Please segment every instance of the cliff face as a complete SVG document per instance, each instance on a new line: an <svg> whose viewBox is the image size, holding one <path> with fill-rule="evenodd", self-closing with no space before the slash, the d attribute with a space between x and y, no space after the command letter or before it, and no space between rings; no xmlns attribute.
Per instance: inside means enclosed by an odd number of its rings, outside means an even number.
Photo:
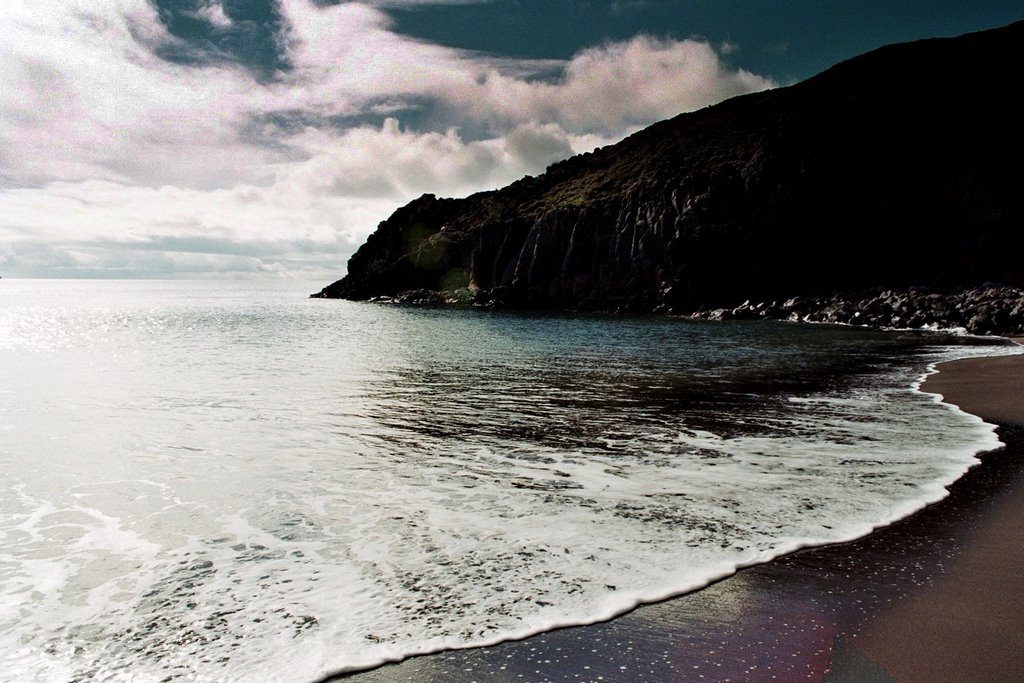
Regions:
<svg viewBox="0 0 1024 683"><path fill-rule="evenodd" d="M457 301L523 308L689 312L820 292L917 285L967 287L991 280L1024 285L1024 133L1014 98L1020 68L1024 65L1024 21L1004 28L960 37L889 46L841 64L798 85L737 98L651 126L615 145L553 165L541 176L521 180L503 189L454 200L425 195L392 214L351 258L346 276L314 296L366 299L376 297Z"/></svg>

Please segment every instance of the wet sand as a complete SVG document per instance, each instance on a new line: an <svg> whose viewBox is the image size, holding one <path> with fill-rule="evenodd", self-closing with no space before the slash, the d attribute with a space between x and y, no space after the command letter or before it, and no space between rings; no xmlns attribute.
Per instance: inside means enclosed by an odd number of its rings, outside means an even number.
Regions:
<svg viewBox="0 0 1024 683"><path fill-rule="evenodd" d="M415 658L349 677L359 681L797 681L1024 681L1024 356L948 362L923 387L999 426L1006 447L983 456L983 462L950 487L950 497L915 515L854 542L802 551L769 563L753 567L695 593L638 609L606 623L564 629L500 646Z"/></svg>
<svg viewBox="0 0 1024 683"><path fill-rule="evenodd" d="M859 643L861 650L885 667L898 681L1024 681L1024 491L1017 478L1012 489L999 492L960 555L935 582L865 623ZM931 376L922 388L943 395L945 400L1000 426L1003 440L1016 447L1016 453L997 453L990 458L1022 457L1021 438L1024 429L1024 356L961 360L941 365L938 374Z"/></svg>

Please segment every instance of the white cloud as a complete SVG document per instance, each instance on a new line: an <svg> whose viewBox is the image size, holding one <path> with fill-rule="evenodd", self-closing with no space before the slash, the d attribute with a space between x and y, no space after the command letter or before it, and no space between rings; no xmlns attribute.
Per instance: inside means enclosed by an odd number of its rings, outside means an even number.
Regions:
<svg viewBox="0 0 1024 683"><path fill-rule="evenodd" d="M639 36L625 42L609 44L580 52L566 65L564 77L553 82L531 81L510 77L495 70L490 72L479 89L460 94L459 104L481 117L502 117L506 120L548 120L557 122L570 130L617 132L699 108L732 96L773 87L771 81L742 70L732 70L726 67L713 47L705 42L694 40L672 41Z"/></svg>
<svg viewBox="0 0 1024 683"><path fill-rule="evenodd" d="M6 213L0 227L0 263L4 263L5 274L30 275L33 268L62 275L77 268L87 273L109 267L113 274L137 275L149 268L165 274L178 270L211 272L287 272L297 276L324 278L337 271L339 254L352 252L364 235L339 229L339 224L372 225L385 217L393 207L392 202L354 198L341 199L312 195L286 185L268 187L239 186L229 189L205 191L172 187L149 188L106 181L56 182L42 187L7 190L1 195Z"/></svg>
<svg viewBox="0 0 1024 683"><path fill-rule="evenodd" d="M217 27L223 29L231 27L233 23L229 17L225 14L222 3L218 0L216 0L201 7L196 13L197 17L204 20Z"/></svg>
<svg viewBox="0 0 1024 683"><path fill-rule="evenodd" d="M462 196L483 188L505 185L525 174L536 171L555 161L571 156L574 150L569 135L556 125L521 124L502 138L466 142L454 128L440 134L402 131L397 120L390 117L381 128L362 127L347 131L339 139L311 130L302 137L301 146L316 151L314 156L288 173L285 182L299 184L318 195L357 197L383 197L400 202L427 192L451 196Z"/></svg>
<svg viewBox="0 0 1024 683"><path fill-rule="evenodd" d="M643 37L584 50L568 62L506 59L416 41L395 32L383 6L418 2L346 3L320 8L308 0L283 0L281 8L288 23L288 60L295 67L276 82L260 83L244 68L223 63L201 67L164 62L144 46L173 42L147 0L120 0L116 2L0 3L0 213L0 261L6 274L38 275L82 271L210 270L287 271L329 278L379 221L404 202L427 191L452 197L500 186L566 156L614 141L646 123L772 84L763 78L726 67L713 47L697 40L669 41ZM231 23L219 2L209 2L199 11L214 25ZM411 108L424 124L412 131L397 123Z"/></svg>
<svg viewBox="0 0 1024 683"><path fill-rule="evenodd" d="M146 0L121 0L119 4L95 3L86 13L74 4L59 4L13 16L10 5L0 11L0 80L8 86L0 94L0 141L8 153L2 176L12 184L36 184L52 179L71 180L106 179L155 184L167 182L194 187L216 187L232 181L251 179L252 170L275 157L264 149L238 143L236 133L251 94L251 81L243 71L227 68L196 69L164 62L140 46L135 36L155 36L164 30Z"/></svg>
<svg viewBox="0 0 1024 683"><path fill-rule="evenodd" d="M555 125L521 125L504 138L465 142L454 129L442 134L404 132L393 118L379 128L359 127L336 138L312 129L300 136L301 145L313 154L307 159L275 167L276 179L267 186L239 185L214 191L167 186L155 188L105 180L51 182L39 188L10 189L0 193L5 209L0 221L0 262L10 274L24 274L25 268L37 268L48 259L54 262L50 272L111 270L112 274L133 274L147 268L211 272L289 272L307 277L330 278L337 274L340 261L355 250L371 229L407 200L427 192L459 197L486 187L503 185L571 154L573 139Z"/></svg>

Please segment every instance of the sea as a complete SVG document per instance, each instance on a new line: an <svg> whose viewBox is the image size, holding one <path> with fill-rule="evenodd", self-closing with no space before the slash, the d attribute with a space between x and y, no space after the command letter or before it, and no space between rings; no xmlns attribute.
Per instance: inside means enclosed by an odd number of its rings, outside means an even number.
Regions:
<svg viewBox="0 0 1024 683"><path fill-rule="evenodd" d="M0 280L0 681L309 681L427 652L488 645L569 625L607 620L640 604L665 599L796 549L856 538L943 498L947 486L999 443L993 427L917 389L939 360L1019 352L1006 342L946 332L879 331L787 323L693 321L681 318L543 314L395 306L306 298L324 284L290 281Z"/></svg>

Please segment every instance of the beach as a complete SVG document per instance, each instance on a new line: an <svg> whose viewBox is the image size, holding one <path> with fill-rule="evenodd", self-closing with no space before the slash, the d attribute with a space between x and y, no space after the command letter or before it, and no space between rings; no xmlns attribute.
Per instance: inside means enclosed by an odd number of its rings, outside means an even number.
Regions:
<svg viewBox="0 0 1024 683"><path fill-rule="evenodd" d="M928 379L922 389L942 394L945 400L1000 427L1000 435L1008 445L1007 450L993 454L971 474L995 476L989 469L1007 468L1007 485L987 493L992 499L976 503L985 510L973 520L961 554L952 561L942 576L893 607L868 620L858 641L862 650L900 681L1001 681L1024 680L1024 612L1019 608L1024 598L1024 554L1018 541L1024 531L1024 494L1019 473L1024 416L1024 356L962 360L941 365L938 373Z"/></svg>
<svg viewBox="0 0 1024 683"><path fill-rule="evenodd" d="M803 550L762 565L751 567L695 593L636 609L609 622L554 631L519 642L415 658L350 677L360 681L704 681L1024 681L1024 571L1024 552L1019 543L1024 526L1024 356L962 360L943 364L921 387L997 426L1005 447L981 456L982 462L950 487L950 496L916 514L853 542Z"/></svg>

